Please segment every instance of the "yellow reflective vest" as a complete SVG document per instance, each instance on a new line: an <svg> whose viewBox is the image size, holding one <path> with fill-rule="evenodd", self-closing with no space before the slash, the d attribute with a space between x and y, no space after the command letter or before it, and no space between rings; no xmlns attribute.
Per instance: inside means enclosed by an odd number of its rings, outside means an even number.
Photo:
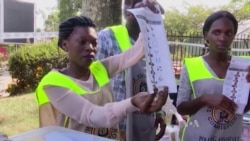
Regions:
<svg viewBox="0 0 250 141"><path fill-rule="evenodd" d="M131 46L131 44L129 36L127 29L124 25L116 25L118 26L113 26L109 27L114 34L116 40L119 46L121 51L123 52L130 48Z"/></svg>
<svg viewBox="0 0 250 141"><path fill-rule="evenodd" d="M74 92L79 95L82 95L94 93L95 92L88 92L79 86L78 84L68 77L64 75L59 72L53 71L52 71L45 75L39 84L36 90L37 101L38 101L39 106L40 106L49 102L49 100L43 88L46 85L52 85L66 88ZM95 62L93 62L90 66L90 70L97 82L100 87L101 87L109 83L109 78L106 69L101 62L97 61Z"/></svg>

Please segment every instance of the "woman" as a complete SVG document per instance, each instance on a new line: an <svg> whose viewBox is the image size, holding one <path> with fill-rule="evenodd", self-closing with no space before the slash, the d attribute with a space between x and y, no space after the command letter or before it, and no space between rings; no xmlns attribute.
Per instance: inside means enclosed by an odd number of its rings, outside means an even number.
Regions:
<svg viewBox="0 0 250 141"><path fill-rule="evenodd" d="M233 101L222 94L224 78L225 78L227 70L230 64L231 57L229 53L231 43L233 42L236 32L237 34L238 23L234 16L227 11L219 11L210 15L206 20L203 27L203 34L205 40L209 46L209 52L203 56L194 58L185 59L185 64L182 71L177 101L177 108L179 113L183 115L189 115L190 117L186 128L184 129L182 139L184 141L205 141L232 140L239 141L241 137L242 127L242 115L235 115L235 113L237 106ZM249 98L248 103L245 109L245 112L249 110Z"/></svg>
<svg viewBox="0 0 250 141"><path fill-rule="evenodd" d="M130 67L143 57L144 53L142 43L142 37L139 37L134 46L124 53L110 57L100 61L94 61L97 43L97 36L94 23L89 18L81 16L77 16L68 19L61 23L59 27L59 39L58 46L68 53L69 64L66 68L59 70L53 70L44 77L37 88L37 96L40 107L39 110L40 122L40 126L55 125L64 126L73 129L110 138L118 139L116 126L118 122L128 114L138 110L151 113L161 108L164 104L167 98L167 88L157 94L157 89L153 95L149 95L145 92L140 93L132 98L119 102L110 103L113 101L113 95L109 85L109 78L113 77L116 74ZM100 129L101 127L109 128L111 129Z"/></svg>

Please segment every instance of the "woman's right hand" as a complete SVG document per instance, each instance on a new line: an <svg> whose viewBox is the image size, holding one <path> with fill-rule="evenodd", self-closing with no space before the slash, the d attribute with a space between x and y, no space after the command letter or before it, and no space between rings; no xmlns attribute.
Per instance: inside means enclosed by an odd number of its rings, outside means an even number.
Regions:
<svg viewBox="0 0 250 141"><path fill-rule="evenodd" d="M213 107L217 109L219 109L231 115L234 115L237 108L237 107L236 103L224 95L220 94L205 94L207 95L203 95L203 99L204 103L208 106Z"/></svg>
<svg viewBox="0 0 250 141"><path fill-rule="evenodd" d="M155 88L153 94L149 94L146 92L141 92L132 97L131 102L131 103L142 111L142 112L147 113L151 113L157 111L166 103L168 95L168 88L166 87L164 87L163 90L158 92L158 89Z"/></svg>

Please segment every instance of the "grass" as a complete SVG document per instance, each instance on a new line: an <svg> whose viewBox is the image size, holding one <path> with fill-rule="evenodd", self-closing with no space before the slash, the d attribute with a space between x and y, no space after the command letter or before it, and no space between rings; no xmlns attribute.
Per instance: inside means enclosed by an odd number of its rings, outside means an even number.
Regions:
<svg viewBox="0 0 250 141"><path fill-rule="evenodd" d="M25 94L20 96L16 96L1 98L0 96L0 117L4 117L4 121L0 123L0 132L4 133L9 136L10 136L22 133L39 127L38 118L38 106L35 97L34 93L28 93L30 94Z"/></svg>

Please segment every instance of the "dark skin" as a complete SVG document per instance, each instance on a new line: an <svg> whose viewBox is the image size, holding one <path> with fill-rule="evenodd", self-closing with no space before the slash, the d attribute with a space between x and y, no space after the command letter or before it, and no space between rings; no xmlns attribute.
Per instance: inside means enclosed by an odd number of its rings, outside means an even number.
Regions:
<svg viewBox="0 0 250 141"><path fill-rule="evenodd" d="M137 39L139 35L140 31L139 25L134 16L134 15L127 11L126 10L126 9L130 9L143 7L147 7L151 9L151 11L155 12L156 13L161 12L163 15L164 11L161 5L155 1L145 0L125 0L125 12L126 23L126 27L128 31L129 36L134 40L138 40ZM157 126L160 125L160 129L161 129L159 133L155 136L155 140L158 140L164 135L165 131L166 124L165 124L162 116L160 115L156 115L155 126L155 127L159 127ZM160 6L160 11L157 10L154 5L157 4Z"/></svg>
<svg viewBox="0 0 250 141"><path fill-rule="evenodd" d="M124 10L125 8L124 14L125 12L126 25L128 32L129 35L132 39L137 40L138 36L139 36L140 30L139 26L135 18L131 13L126 10L129 9L144 7L149 7L153 12L157 13L159 12L155 7L154 5L157 4L160 6L160 11L163 15L164 14L164 10L160 4L155 1L149 0L125 0L125 5Z"/></svg>
<svg viewBox="0 0 250 141"><path fill-rule="evenodd" d="M164 105L166 101L168 96L167 97L163 97L164 93L168 92L168 88L166 87L163 88L163 91L158 92L158 90L155 86L154 91L154 93L150 95L152 96L145 95L141 93L136 95L136 96L140 96L140 94L142 99L132 99L132 104L135 105L135 106L140 108L142 112L148 113L152 113L152 111L156 111L160 109L159 107L162 105ZM161 97L159 97L156 99L164 98L158 102L154 99L156 97L157 97L157 93L159 93ZM143 105L147 105L148 106L141 106L136 103L139 103ZM148 105L145 103L153 103L150 105ZM153 96L154 98L152 98ZM145 100L142 100L143 99ZM144 103L146 104L143 104ZM155 106L152 106L153 105ZM157 106L158 105L160 106Z"/></svg>
<svg viewBox="0 0 250 141"><path fill-rule="evenodd" d="M209 52L207 55L203 56L204 59L215 73L220 79L224 79L226 75L227 70L230 64L231 58L229 54L229 49L232 42L234 38L234 28L233 24L229 19L225 18L221 18L214 21L214 22L211 26L209 31L205 34L205 39L209 44L210 45ZM217 109L224 111L230 115L234 115L237 108L237 106L232 100L221 94L206 94L201 96L196 99L189 101L182 102L177 108L179 113L185 115L192 115L194 114L203 107L206 106L214 107ZM249 110L250 108L250 99L249 97L248 102L248 103L245 109L245 112ZM249 71L248 75L246 79L250 82L250 69L248 69Z"/></svg>
<svg viewBox="0 0 250 141"><path fill-rule="evenodd" d="M92 27L84 27L76 26L71 34L67 39L62 41L62 47L68 54L69 62L69 66L60 72L77 79L85 81L89 79L90 75L89 65L93 62L97 49L97 34L94 28ZM153 94L143 93L138 94L132 97L131 102L132 104L141 110L141 111L150 113L154 112L162 107L165 103L168 96L168 90L166 87L161 91L156 90ZM153 100L156 98L154 97L160 97L156 100Z"/></svg>
<svg viewBox="0 0 250 141"><path fill-rule="evenodd" d="M75 28L73 32L67 40L63 40L63 43L62 43L64 50L68 52L69 61L69 65L67 69L65 69L63 73L73 77L84 81L88 80L90 73L89 66L93 60L95 56L97 49L97 34L94 28L88 27L90 28L76 27Z"/></svg>

